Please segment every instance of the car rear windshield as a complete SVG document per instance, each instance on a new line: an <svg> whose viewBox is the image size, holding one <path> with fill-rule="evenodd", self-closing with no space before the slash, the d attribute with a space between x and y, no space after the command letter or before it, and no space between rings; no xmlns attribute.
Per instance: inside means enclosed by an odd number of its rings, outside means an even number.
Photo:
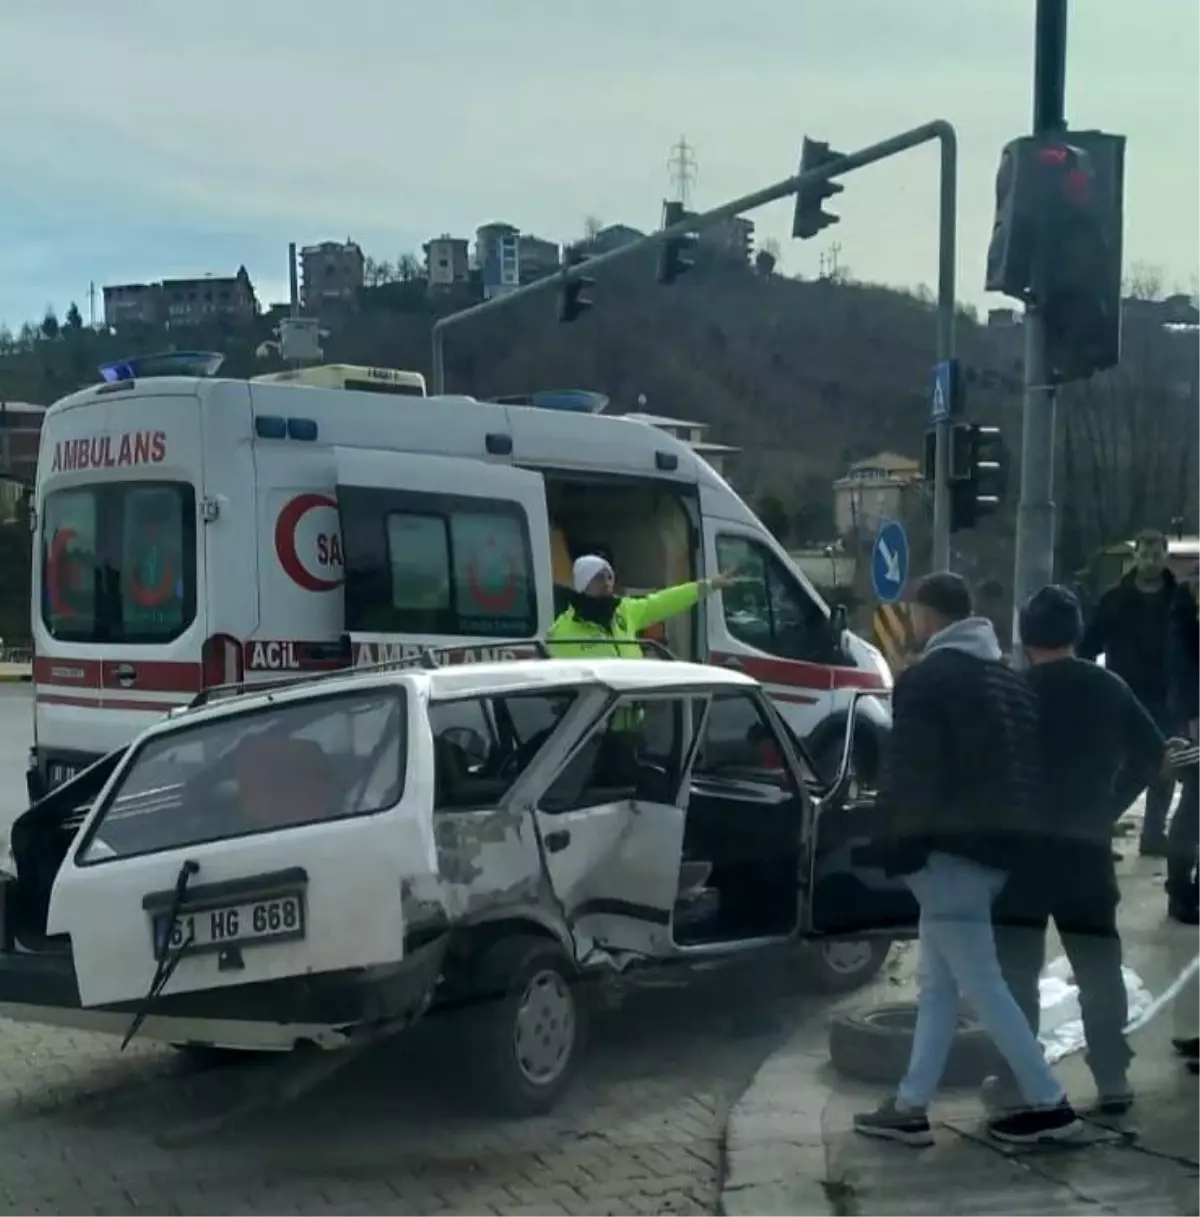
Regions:
<svg viewBox="0 0 1200 1217"><path fill-rule="evenodd" d="M51 636L65 641L135 644L166 643L188 629L196 615L196 515L194 490L190 484L171 482L129 482L84 485L47 494L41 508L41 617Z"/></svg>
<svg viewBox="0 0 1200 1217"><path fill-rule="evenodd" d="M78 862L87 864L378 812L395 805L403 794L407 743L404 696L389 689L287 703L210 720L148 740L138 751L79 848Z"/></svg>

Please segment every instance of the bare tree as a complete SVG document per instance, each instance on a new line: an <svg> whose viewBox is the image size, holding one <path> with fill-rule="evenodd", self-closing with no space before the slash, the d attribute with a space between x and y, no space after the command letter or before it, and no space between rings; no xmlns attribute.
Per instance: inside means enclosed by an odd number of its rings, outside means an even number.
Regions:
<svg viewBox="0 0 1200 1217"><path fill-rule="evenodd" d="M599 234L603 227L601 220L595 215L589 214L584 218L584 240L589 245L594 244Z"/></svg>

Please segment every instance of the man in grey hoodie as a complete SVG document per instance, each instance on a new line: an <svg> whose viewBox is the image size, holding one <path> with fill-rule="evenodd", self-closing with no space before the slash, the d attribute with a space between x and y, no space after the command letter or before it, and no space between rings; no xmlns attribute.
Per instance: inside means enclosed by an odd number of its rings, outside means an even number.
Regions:
<svg viewBox="0 0 1200 1217"><path fill-rule="evenodd" d="M992 1120L988 1129L996 1139L1013 1144L1073 1138L1081 1127L1035 1036L1000 972L992 926L992 904L1024 852L1036 838L1041 804L1037 700L1027 681L1005 664L991 622L974 615L970 591L961 577L942 572L922 580L914 599L914 626L925 647L921 660L901 674L893 693L893 729L889 740L880 798L890 836L883 861L889 873L902 876L920 903L920 1001L909 1067L896 1096L877 1111L855 1117L856 1132L921 1147L933 1141L926 1110L938 1087L956 1030L960 994L971 1005L1011 1070L1024 1101L1020 1109Z"/></svg>

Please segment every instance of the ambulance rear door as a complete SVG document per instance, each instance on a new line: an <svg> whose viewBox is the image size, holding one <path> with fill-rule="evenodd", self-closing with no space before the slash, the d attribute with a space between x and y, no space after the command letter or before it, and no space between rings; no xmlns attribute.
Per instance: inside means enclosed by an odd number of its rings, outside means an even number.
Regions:
<svg viewBox="0 0 1200 1217"><path fill-rule="evenodd" d="M43 782L53 786L90 761L122 745L172 707L189 700L200 686L208 584L201 518L205 470L200 394L203 383L192 378L164 378L96 387L48 417L41 444L34 553L33 600L36 760Z"/></svg>

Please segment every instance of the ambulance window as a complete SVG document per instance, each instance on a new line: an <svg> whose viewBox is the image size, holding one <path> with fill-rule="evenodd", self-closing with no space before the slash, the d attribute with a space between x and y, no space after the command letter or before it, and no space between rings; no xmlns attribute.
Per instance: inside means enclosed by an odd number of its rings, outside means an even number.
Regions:
<svg viewBox="0 0 1200 1217"><path fill-rule="evenodd" d="M54 637L90 641L96 636L101 562L97 552L96 500L91 489L54 492L46 498L42 515L42 614L45 625Z"/></svg>
<svg viewBox="0 0 1200 1217"><path fill-rule="evenodd" d="M123 496L120 564L117 570L121 639L148 642L176 637L194 616L194 588L188 597L190 580L185 558L186 538L191 514L176 486L128 486Z"/></svg>
<svg viewBox="0 0 1200 1217"><path fill-rule="evenodd" d="M346 628L351 631L510 638L532 636L536 629L536 600L528 526L522 507L515 503L447 494L433 494L339 486L339 502L346 553Z"/></svg>
<svg viewBox="0 0 1200 1217"><path fill-rule="evenodd" d="M51 636L69 641L150 644L168 641L184 633L196 616L196 538L194 492L189 484L138 482L97 485L53 492L46 497L42 513L42 618Z"/></svg>
<svg viewBox="0 0 1200 1217"><path fill-rule="evenodd" d="M721 593L725 626L732 637L765 653L791 659L819 660L826 641L825 618L819 607L794 577L765 546L743 537L723 536L717 538L717 559L720 570L738 570L742 579Z"/></svg>

